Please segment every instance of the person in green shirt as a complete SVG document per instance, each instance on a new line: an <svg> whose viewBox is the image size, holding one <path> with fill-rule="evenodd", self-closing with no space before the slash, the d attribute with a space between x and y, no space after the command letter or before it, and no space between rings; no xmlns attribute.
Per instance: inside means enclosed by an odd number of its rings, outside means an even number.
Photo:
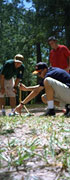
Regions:
<svg viewBox="0 0 70 180"><path fill-rule="evenodd" d="M23 55L19 54L17 54L14 58L14 59L7 60L3 66L2 67L0 73L0 109L2 109L2 106L5 106L5 96L10 98L10 105L12 109L14 109L16 105L16 94L17 86L22 78L23 78L24 69L24 65L23 62L24 58Z"/></svg>

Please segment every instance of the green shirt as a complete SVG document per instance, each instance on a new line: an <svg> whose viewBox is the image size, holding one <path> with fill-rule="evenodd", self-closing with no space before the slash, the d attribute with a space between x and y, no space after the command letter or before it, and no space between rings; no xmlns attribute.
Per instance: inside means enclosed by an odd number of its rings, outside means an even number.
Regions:
<svg viewBox="0 0 70 180"><path fill-rule="evenodd" d="M15 63L14 60L10 59L12 60L7 60L1 69L1 74L4 75L5 79L9 80L10 79L15 76L20 79L22 79L24 71L24 64L23 64L18 68L15 67Z"/></svg>

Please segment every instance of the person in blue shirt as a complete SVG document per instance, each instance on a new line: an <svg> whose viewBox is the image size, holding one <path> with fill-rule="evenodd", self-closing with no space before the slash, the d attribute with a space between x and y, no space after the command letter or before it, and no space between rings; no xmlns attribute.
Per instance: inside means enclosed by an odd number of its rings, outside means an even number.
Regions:
<svg viewBox="0 0 70 180"><path fill-rule="evenodd" d="M40 78L42 78L41 82L39 82L41 83L35 86L30 86L28 87L23 84L20 84L20 89L23 91L31 91L31 93L18 105L15 109L15 111L19 112L21 115L21 110L23 107L23 105L27 103L32 99L37 96L40 92L41 91L44 89L45 91L45 95L42 95L42 101L47 104L48 104L48 106L47 111L45 115L48 116L48 115L50 116L54 116L55 114L55 105L60 106L62 102L66 107L66 111L65 115L68 116L69 114L70 109L69 109L68 105L70 104L70 74L68 73L64 70L59 68L53 67L48 68L47 64L43 62L40 62L36 64L36 69L33 73L33 74L37 74Z"/></svg>
<svg viewBox="0 0 70 180"><path fill-rule="evenodd" d="M24 61L24 59L23 55L19 54L17 54L14 58L14 59L7 60L1 68L0 73L0 109L2 109L2 106L5 106L5 96L8 97L10 97L10 105L13 110L16 106L16 92L18 84L20 80L21 79L23 78L24 68L23 59Z"/></svg>

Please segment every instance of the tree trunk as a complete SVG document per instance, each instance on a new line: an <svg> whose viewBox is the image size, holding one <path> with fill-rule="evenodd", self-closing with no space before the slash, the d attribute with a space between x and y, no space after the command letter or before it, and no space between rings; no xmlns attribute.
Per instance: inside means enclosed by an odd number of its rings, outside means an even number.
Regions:
<svg viewBox="0 0 70 180"><path fill-rule="evenodd" d="M41 50L40 43L37 43L37 63L42 61L41 54ZM39 79L37 75L37 84L39 81Z"/></svg>
<svg viewBox="0 0 70 180"><path fill-rule="evenodd" d="M40 43L37 43L37 63L42 61L41 52L41 50ZM36 101L37 103L41 102L41 93L37 96ZM40 79L37 75L37 84L39 84Z"/></svg>
<svg viewBox="0 0 70 180"><path fill-rule="evenodd" d="M65 28L66 40L66 44L69 49L70 49L70 2L68 5L67 3L67 7L66 5L64 12L65 10Z"/></svg>
<svg viewBox="0 0 70 180"><path fill-rule="evenodd" d="M41 54L41 50L40 43L37 43L37 63L42 61Z"/></svg>
<svg viewBox="0 0 70 180"><path fill-rule="evenodd" d="M70 49L70 25L65 27L66 39L66 44L69 49Z"/></svg>

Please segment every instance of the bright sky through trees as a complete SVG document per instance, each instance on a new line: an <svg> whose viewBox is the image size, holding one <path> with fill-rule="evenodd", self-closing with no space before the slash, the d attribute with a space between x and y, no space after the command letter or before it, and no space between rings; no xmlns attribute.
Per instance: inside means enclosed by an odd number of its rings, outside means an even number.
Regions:
<svg viewBox="0 0 70 180"><path fill-rule="evenodd" d="M32 5L32 3L31 2L27 3L29 2L26 2L26 0L24 0L24 4L26 9L29 9Z"/></svg>
<svg viewBox="0 0 70 180"><path fill-rule="evenodd" d="M27 9L31 8L32 4L31 2L26 2L26 0L23 0L23 2L25 6L26 10ZM9 4L12 0L8 0Z"/></svg>

